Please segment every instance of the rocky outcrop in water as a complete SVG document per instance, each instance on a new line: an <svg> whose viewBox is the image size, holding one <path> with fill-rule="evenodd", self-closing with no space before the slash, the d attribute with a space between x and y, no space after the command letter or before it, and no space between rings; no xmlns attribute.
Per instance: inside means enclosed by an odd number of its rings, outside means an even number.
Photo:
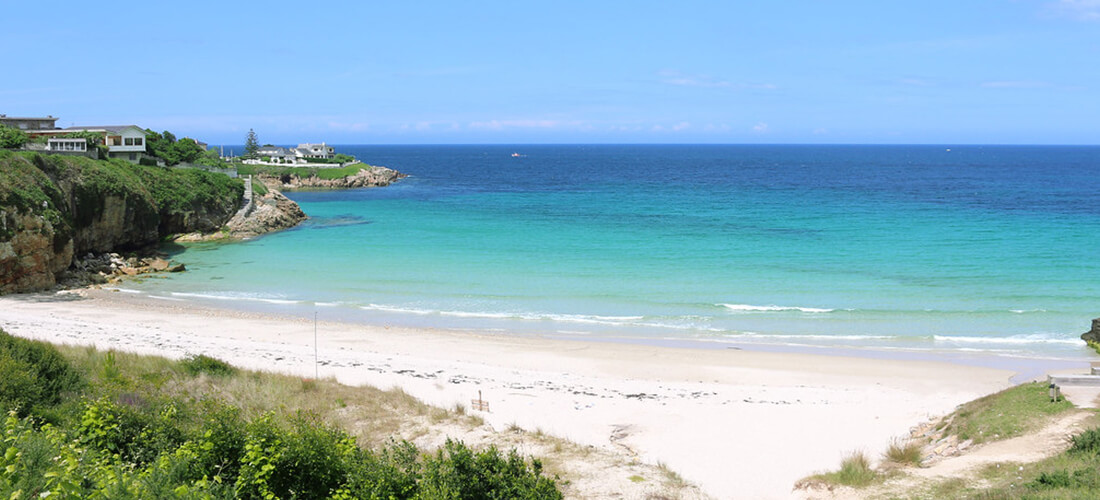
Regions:
<svg viewBox="0 0 1100 500"><path fill-rule="evenodd" d="M1100 343L1100 318L1092 319L1092 325L1091 330L1082 334L1081 338L1087 342Z"/></svg>
<svg viewBox="0 0 1100 500"><path fill-rule="evenodd" d="M243 216L239 214L229 221L226 226L229 231L230 238L249 238L293 227L308 218L298 205L272 186L268 186L268 193L254 198L253 202L255 206L249 214Z"/></svg>
<svg viewBox="0 0 1100 500"><path fill-rule="evenodd" d="M260 174L259 179L268 185L274 185L283 190L302 189L338 189L387 186L396 181L406 177L408 175L385 167L365 165L355 174L333 179L325 179L315 175L304 177L294 174L283 174L276 176Z"/></svg>

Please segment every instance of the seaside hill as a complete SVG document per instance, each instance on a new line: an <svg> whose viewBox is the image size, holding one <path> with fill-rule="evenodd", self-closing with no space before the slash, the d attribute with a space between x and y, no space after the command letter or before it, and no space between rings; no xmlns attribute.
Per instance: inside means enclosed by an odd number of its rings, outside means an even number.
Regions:
<svg viewBox="0 0 1100 500"><path fill-rule="evenodd" d="M74 257L90 253L133 251L154 247L166 236L176 233L218 231L239 210L244 191L243 181L225 175L193 169L175 169L131 164L120 160L95 160L79 157L0 151L0 294L47 289L56 284L60 275L74 262Z"/></svg>

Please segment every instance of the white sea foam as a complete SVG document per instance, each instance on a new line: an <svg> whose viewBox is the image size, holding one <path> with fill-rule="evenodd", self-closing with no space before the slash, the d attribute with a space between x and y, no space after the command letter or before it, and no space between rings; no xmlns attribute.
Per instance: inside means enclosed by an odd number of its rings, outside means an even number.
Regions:
<svg viewBox="0 0 1100 500"><path fill-rule="evenodd" d="M139 294L143 293L139 290L123 288L114 287L112 288L103 288L106 290L116 291L119 292L133 294Z"/></svg>
<svg viewBox="0 0 1100 500"><path fill-rule="evenodd" d="M800 335L794 334L762 334L750 332L743 332L738 334L732 334L727 338L734 339L769 340L773 339L778 340L850 340L854 341L877 340L906 340L902 337L885 335L835 335L813 334Z"/></svg>
<svg viewBox="0 0 1100 500"><path fill-rule="evenodd" d="M427 315L437 313L437 311L421 309L405 308L375 304L372 303L364 306L360 306L360 309L366 310L405 314Z"/></svg>
<svg viewBox="0 0 1100 500"><path fill-rule="evenodd" d="M1054 336L1056 334L1032 334L1030 335L1018 335L1006 337L976 336L950 336L934 335L933 340L938 343L977 344L1081 344L1081 340L1074 338L1062 338Z"/></svg>
<svg viewBox="0 0 1100 500"><path fill-rule="evenodd" d="M152 299L172 301L182 302L186 300L178 298L156 295L151 295L153 294L147 296Z"/></svg>
<svg viewBox="0 0 1100 500"><path fill-rule="evenodd" d="M742 312L771 312L796 311L806 313L829 313L834 311L834 309L824 308L799 307L795 306L784 306L770 305L762 306L743 304L735 304L721 303L716 305L726 308L733 311Z"/></svg>
<svg viewBox="0 0 1100 500"><path fill-rule="evenodd" d="M171 292L171 295L178 297L233 301L246 301L261 302L284 305L291 304L300 304L301 301L276 297L269 296L234 294L204 293L178 292Z"/></svg>

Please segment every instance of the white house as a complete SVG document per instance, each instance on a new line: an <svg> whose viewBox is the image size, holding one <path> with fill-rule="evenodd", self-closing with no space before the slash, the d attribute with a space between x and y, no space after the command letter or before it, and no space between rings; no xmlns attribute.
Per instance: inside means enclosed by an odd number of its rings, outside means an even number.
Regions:
<svg viewBox="0 0 1100 500"><path fill-rule="evenodd" d="M329 159L334 156L334 148L323 143L317 144L307 143L299 144L295 151L299 157L310 158Z"/></svg>
<svg viewBox="0 0 1100 500"><path fill-rule="evenodd" d="M120 158L135 162L139 161L144 155L146 150L145 137L145 130L135 125L126 125L124 126L102 126L70 127L62 130L63 133L88 131L87 132L104 133L104 143L108 148L108 158Z"/></svg>

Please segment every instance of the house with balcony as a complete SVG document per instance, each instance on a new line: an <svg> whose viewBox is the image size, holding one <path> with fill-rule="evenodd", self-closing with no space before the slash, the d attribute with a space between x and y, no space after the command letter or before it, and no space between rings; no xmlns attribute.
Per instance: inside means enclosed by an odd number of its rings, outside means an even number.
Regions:
<svg viewBox="0 0 1100 500"><path fill-rule="evenodd" d="M145 136L145 130L135 125L122 125L120 126L78 126L61 129L45 130L31 130L27 133L32 136L44 136L51 138L72 133L87 132L102 134L103 138L101 144L107 146L107 158L120 158L135 163L145 156L146 149Z"/></svg>

